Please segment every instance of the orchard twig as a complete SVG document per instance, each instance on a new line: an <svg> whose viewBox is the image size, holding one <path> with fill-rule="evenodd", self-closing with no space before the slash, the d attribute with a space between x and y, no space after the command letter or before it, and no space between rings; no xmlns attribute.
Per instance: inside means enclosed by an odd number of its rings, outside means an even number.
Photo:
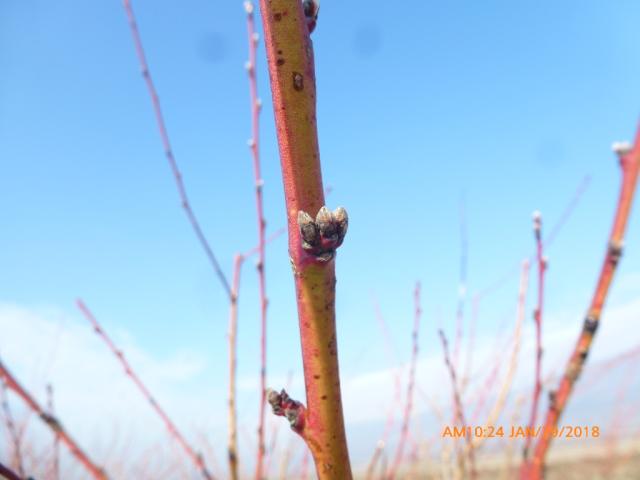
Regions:
<svg viewBox="0 0 640 480"><path fill-rule="evenodd" d="M213 475L209 472L201 454L196 452L189 444L170 418L150 392L146 386L132 368L123 353L113 342L98 322L93 314L81 299L77 299L77 306L84 317L92 326L96 334L107 346L112 353L122 365L126 374L135 385L155 412L160 418L164 424L169 434L182 448L190 460L206 480L213 480Z"/></svg>
<svg viewBox="0 0 640 480"><path fill-rule="evenodd" d="M602 312L613 278L623 250L623 239L631 209L640 169L640 125L633 146L625 143L614 144L614 150L618 157L622 173L622 181L614 219L602 267L595 290L576 344L571 354L564 373L556 390L551 392L549 403L541 435L536 444L532 460L523 467L522 477L531 480L542 479L546 455L553 438L553 430L557 427L559 420L570 397L574 386L583 368L599 325Z"/></svg>

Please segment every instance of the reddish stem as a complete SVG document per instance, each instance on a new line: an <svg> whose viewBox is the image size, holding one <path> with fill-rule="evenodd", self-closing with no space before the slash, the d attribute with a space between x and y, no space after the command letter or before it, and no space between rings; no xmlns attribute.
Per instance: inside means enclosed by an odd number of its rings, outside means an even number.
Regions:
<svg viewBox="0 0 640 480"><path fill-rule="evenodd" d="M522 267L518 295L516 321L513 344L510 358L507 364L507 370L506 375L499 390L497 397L485 421L481 425L493 427L497 421L504 408L517 369L519 350L520 348L522 327L525 315L526 297L528 289L529 267L529 260L525 259L522 263ZM482 436L473 436L471 443L471 448L477 450L487 438Z"/></svg>
<svg viewBox="0 0 640 480"><path fill-rule="evenodd" d="M52 465L51 467L52 471L50 479L54 480L58 480L60 468L59 467L59 438L56 436L54 437ZM55 414L54 403L54 394L53 387L50 383L47 386L47 408L50 415L52 416Z"/></svg>
<svg viewBox="0 0 640 480"><path fill-rule="evenodd" d="M21 436L16 427L12 412L8 400L8 396L6 391L8 387L3 380L0 385L1 398L1 402L7 428L10 437L13 445L13 450L14 464L20 476L24 477L25 473L23 463L21 444Z"/></svg>
<svg viewBox="0 0 640 480"><path fill-rule="evenodd" d="M77 443L65 430L57 418L47 413L23 387L18 382L0 360L0 378L6 385L10 389L21 398L28 406L55 434L68 448L70 452L95 480L108 480L108 476L103 470L90 460L83 450L79 447Z"/></svg>
<svg viewBox="0 0 640 480"><path fill-rule="evenodd" d="M536 242L536 254L538 289L537 304L534 313L534 317L536 336L534 387L532 397L530 417L528 425L531 432L535 427L537 417L539 401L542 390L542 358L543 354L542 337L542 325L544 298L544 278L547 265L543 254L542 229L542 218L539 212L534 212L534 234ZM525 440L525 444L523 452L523 457L525 461L528 459L530 447L531 447L533 436L527 436Z"/></svg>
<svg viewBox="0 0 640 480"><path fill-rule="evenodd" d="M173 422L161 407L129 364L121 350L119 350L98 322L93 314L84 303L81 299L77 299L77 306L83 315L91 324L95 332L104 342L122 365L126 374L136 386L156 413L161 419L165 425L170 436L175 439L185 452L190 460L206 480L211 480L214 478L208 471L202 455L198 454L188 443Z"/></svg>
<svg viewBox="0 0 640 480"><path fill-rule="evenodd" d="M600 321L601 314L623 249L623 239L631 209L640 169L640 126L639 126L633 148L626 146L615 149L619 156L622 173L622 181L614 219L604 260L594 293L575 347L571 355L557 390L550 393L550 400L541 436L537 441L533 458L529 464L523 465L522 478L537 480L542 478L545 458L553 438L553 432L557 425L585 363Z"/></svg>
<svg viewBox="0 0 640 480"><path fill-rule="evenodd" d="M454 415L456 424L464 427L467 425L465 417L464 408L459 391L457 377L456 369L450 358L449 351L448 342L444 332L441 328L439 334L443 349L444 358L445 364L448 370L452 386L452 391L454 407ZM475 463L475 456L471 436L465 434L465 439L467 443L467 457L469 462L471 479L475 479L477 475Z"/></svg>
<svg viewBox="0 0 640 480"><path fill-rule="evenodd" d="M8 467L0 463L0 477L5 478L8 480L23 480L23 475L20 475L13 471Z"/></svg>
<svg viewBox="0 0 640 480"><path fill-rule="evenodd" d="M228 282L222 270L191 206L179 167L175 158L169 137L157 92L147 62L145 53L130 0L122 0L128 20L142 74L150 96L154 111L157 125L167 160L171 169L183 209L199 242L205 253L214 271L227 295L231 298L231 290Z"/></svg>
<svg viewBox="0 0 640 480"><path fill-rule="evenodd" d="M232 294L230 300L230 311L228 331L229 351L229 358L228 427L229 425L228 437L227 454L229 466L229 470L232 480L239 478L238 466L239 462L238 458L237 421L236 381L237 375L237 336L238 302L241 270L245 260L260 251L259 245L243 254L237 254L234 258L234 262L232 282ZM284 229L280 229L266 239L265 245L276 239L284 233Z"/></svg>
<svg viewBox="0 0 640 480"><path fill-rule="evenodd" d="M470 372L474 350L475 330L477 323L481 301L487 296L501 288L520 268L520 263L509 269L504 275L484 289L474 295L473 304L473 309L470 330L470 337L468 347L468 358L462 383L462 391L464 392L470 377ZM590 184L590 176L586 175L581 181L569 202L547 236L541 244L547 249L554 241L575 210L584 193ZM537 254L535 254L530 259L532 262Z"/></svg>
<svg viewBox="0 0 640 480"><path fill-rule="evenodd" d="M543 241L544 247L548 249L555 240L557 236L572 215L580 201L590 182L590 176L585 176L581 181L573 196L563 211L560 217L551 229L547 237ZM498 290L508 282L520 269L521 262L517 262L495 281L476 294L480 301L481 300ZM534 253L528 258L531 262L535 261L536 254Z"/></svg>
<svg viewBox="0 0 640 480"><path fill-rule="evenodd" d="M265 262L265 229L266 223L264 218L263 197L263 186L264 182L261 175L259 145L259 116L261 108L261 103L258 97L256 67L256 56L258 41L258 35L255 30L253 2L247 1L244 4L247 15L249 54L247 69L249 80L252 126L252 137L249 143L252 155L255 184L255 192L258 229L258 251L259 257L257 266L259 281L260 318L260 392L257 458L255 476L255 480L261 480L264 475L265 442L264 437L266 398L267 332L267 309L268 301L266 295Z"/></svg>
<svg viewBox="0 0 640 480"><path fill-rule="evenodd" d="M335 317L335 250L343 240L347 222L345 210L339 209L332 213L325 208L316 122L316 96L313 47L309 34L310 19L306 18L300 0L260 0L261 9L285 193L289 238L289 254L294 272L307 401L303 425L293 429L302 436L311 451L319 480L351 480L352 476L345 433L340 386ZM315 222L310 217L317 214Z"/></svg>
<svg viewBox="0 0 640 480"><path fill-rule="evenodd" d="M412 351L407 389L406 399L400 436L394 460L387 476L389 480L393 480L396 475L403 458L404 450L408 437L413 404L413 394L415 386L415 375L419 349L419 331L422 312L420 301L420 297L421 289L419 281L416 285L414 295L415 308L414 315L414 325L412 335L412 340L413 344Z"/></svg>

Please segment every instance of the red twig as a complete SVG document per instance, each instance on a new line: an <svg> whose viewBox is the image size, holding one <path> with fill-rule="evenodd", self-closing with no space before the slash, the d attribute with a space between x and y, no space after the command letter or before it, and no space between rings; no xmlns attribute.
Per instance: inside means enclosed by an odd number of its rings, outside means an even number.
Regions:
<svg viewBox="0 0 640 480"><path fill-rule="evenodd" d="M77 306L83 315L91 324L95 332L104 342L122 365L126 374L136 386L156 413L161 419L165 425L171 437L176 440L183 449L191 461L201 473L205 479L210 480L214 478L207 468L202 455L199 454L191 447L170 418L160 406L144 384L133 370L122 352L116 346L100 325L93 314L84 303L81 299L77 299Z"/></svg>
<svg viewBox="0 0 640 480"><path fill-rule="evenodd" d="M83 466L92 477L96 480L108 480L107 474L103 470L90 460L83 450L79 447L77 443L65 430L57 418L47 413L21 385L17 381L0 360L0 378L6 385L10 389L22 399L28 406L56 435L68 448L70 452Z"/></svg>
<svg viewBox="0 0 640 480"><path fill-rule="evenodd" d="M536 242L536 254L538 289L537 304L534 314L536 347L535 352L535 369L534 388L532 397L530 417L528 424L532 432L535 427L537 417L539 401L542 390L542 358L543 354L542 337L542 325L544 298L544 279L547 262L543 255L542 228L542 217L539 211L533 213L534 230L534 234ZM528 459L530 447L532 442L533 436L527 436L525 442L523 457L525 461Z"/></svg>
<svg viewBox="0 0 640 480"><path fill-rule="evenodd" d="M8 480L23 480L23 475L20 475L13 471L9 468L1 463L0 464L0 477L5 478Z"/></svg>
<svg viewBox="0 0 640 480"><path fill-rule="evenodd" d="M56 435L54 439L52 456L51 477L50 475L51 480L58 480L60 468L59 467L59 439ZM53 416L55 414L54 403L54 397L53 386L49 383L46 388L47 392L47 407L49 414Z"/></svg>
<svg viewBox="0 0 640 480"><path fill-rule="evenodd" d="M550 394L550 400L541 436L537 442L532 460L523 466L522 477L537 480L542 478L545 458L553 437L553 429L557 427L559 421L588 355L599 324L601 315L623 247L624 234L630 213L640 168L640 126L639 126L633 148L627 144L615 144L614 149L618 155L622 172L622 181L614 219L604 260L594 293L575 347L572 352L557 390Z"/></svg>
<svg viewBox="0 0 640 480"><path fill-rule="evenodd" d="M12 412L8 400L8 396L6 391L8 387L4 381L0 382L1 402L7 428L10 437L13 445L13 450L14 464L20 476L24 477L25 473L23 463L21 444L21 437L16 427Z"/></svg>
<svg viewBox="0 0 640 480"><path fill-rule="evenodd" d="M507 281L519 271L520 267L520 262L512 267L495 281L479 292L475 293L473 300L473 308L470 329L470 336L468 346L467 361L465 365L465 371L462 382L462 391L464 391L470 378L470 372L474 350L475 331L479 314L480 302L487 296L501 288ZM590 176L586 175L581 181L569 202L547 236L542 243L543 247L547 248L553 243L557 236L571 216L590 183ZM529 261L533 261L537 254L535 252Z"/></svg>
<svg viewBox="0 0 640 480"><path fill-rule="evenodd" d="M258 227L258 252L259 258L257 264L259 283L260 313L260 399L259 408L258 443L255 479L262 480L264 473L264 466L265 446L264 434L266 399L267 327L267 309L268 301L266 295L265 262L265 229L266 223L264 218L263 197L263 180L261 174L259 146L259 116L261 108L261 102L258 97L256 67L256 56L258 41L258 35L255 30L254 13L254 7L252 1L245 1L244 5L247 16L247 22L249 53L249 59L246 65L249 79L252 126L252 137L249 142L252 154L255 183L255 192Z"/></svg>
<svg viewBox="0 0 640 480"><path fill-rule="evenodd" d="M228 424L229 428L228 433L228 441L227 450L230 476L232 480L239 478L238 467L237 413L236 389L237 365L237 334L238 302L240 283L240 278L242 266L245 260L260 251L259 245L243 254L236 254L234 261L232 284L232 293L230 301L230 311L228 331L229 351L229 361ZM276 239L284 233L285 229L281 228L266 239L265 245Z"/></svg>
<svg viewBox="0 0 640 480"><path fill-rule="evenodd" d="M587 174L581 181L570 201L559 218L551 229L547 237L543 241L543 245L547 250L555 240L557 236L573 213L587 188L590 182L590 178ZM508 280L515 276L520 269L521 262L517 262L495 281L476 294L480 300L498 290L508 282ZM531 262L535 261L536 254L535 252L528 258Z"/></svg>
<svg viewBox="0 0 640 480"><path fill-rule="evenodd" d="M157 125L165 153L173 175L183 209L199 242L205 253L216 275L220 281L227 295L231 298L231 290L225 275L222 271L211 247L190 204L184 182L173 152L157 92L148 66L145 53L130 0L122 0L128 20L142 74L150 96L154 111Z"/></svg>
<svg viewBox="0 0 640 480"><path fill-rule="evenodd" d="M237 334L238 302L240 283L240 278L242 266L245 260L260 251L259 245L243 254L236 254L234 261L232 284L232 294L230 302L230 312L228 332L229 348L229 404L228 423L229 427L228 436L228 447L227 451L228 455L229 469L232 480L236 480L239 476L238 469L237 413L236 397L237 349ZM268 237L265 241L265 245L276 239L284 233L285 229L281 228Z"/></svg>
<svg viewBox="0 0 640 480"><path fill-rule="evenodd" d="M449 351L448 342L444 332L441 328L439 334L443 349L445 364L448 370L452 385L453 399L454 403L455 419L457 424L463 426L463 427L467 425L465 417L464 410L458 386L456 370L450 358ZM471 438L469 435L465 435L465 439L467 442L467 455L469 463L471 479L475 479L477 475L475 463L475 456Z"/></svg>
<svg viewBox="0 0 640 480"><path fill-rule="evenodd" d="M414 298L415 303L414 326L412 336L413 344L407 389L406 401L404 410L402 427L398 444L394 460L388 474L388 480L394 479L403 457L404 449L408 436L413 404L413 393L415 385L415 374L419 348L419 331L422 312L420 301L420 291L421 293L420 283L418 282L415 287Z"/></svg>

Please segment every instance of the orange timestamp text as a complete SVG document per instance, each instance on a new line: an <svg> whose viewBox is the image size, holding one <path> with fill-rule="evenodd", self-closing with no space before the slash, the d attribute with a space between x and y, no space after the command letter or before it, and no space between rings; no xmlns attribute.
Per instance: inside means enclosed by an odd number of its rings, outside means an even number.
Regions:
<svg viewBox="0 0 640 480"><path fill-rule="evenodd" d="M600 426L580 425L570 425L558 426L551 428L547 428L540 426L535 427L514 425L508 426L486 426L478 425L476 426L445 426L441 435L444 438L463 438L467 437L484 438L511 438L515 439L532 437L533 438L545 436L556 438L597 438L601 436Z"/></svg>

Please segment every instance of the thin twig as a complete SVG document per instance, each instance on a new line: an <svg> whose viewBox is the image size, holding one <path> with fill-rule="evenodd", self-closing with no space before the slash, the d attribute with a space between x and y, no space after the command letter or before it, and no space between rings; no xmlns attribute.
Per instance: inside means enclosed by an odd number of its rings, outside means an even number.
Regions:
<svg viewBox="0 0 640 480"><path fill-rule="evenodd" d="M475 331L479 315L480 305L483 299L498 290L507 283L512 276L517 273L520 267L520 263L517 263L495 281L480 291L475 293L473 297L473 307L470 325L470 336L468 344L467 361L465 367L465 372L463 376L462 387L461 391L464 392L468 384L470 377L470 372L474 350ZM588 187L590 183L591 179L589 175L585 175L582 179L569 202L543 242L541 243L545 249L552 245L556 238L575 210ZM535 261L536 252L530 258L531 262Z"/></svg>
<svg viewBox="0 0 640 480"><path fill-rule="evenodd" d="M529 270L530 264L527 258L522 263L517 305L516 323L515 327L514 336L513 347L507 368L507 372L493 406L488 415L486 421L481 423L481 425L493 427L496 423L503 410L514 379L517 367L522 334L522 326L524 321L526 309L526 299L528 288ZM487 437L481 436L474 436L471 446L472 449L477 450L483 443Z"/></svg>
<svg viewBox="0 0 640 480"><path fill-rule="evenodd" d="M534 228L534 234L536 242L536 255L538 290L537 303L534 313L536 350L535 348L535 367L534 388L532 396L531 409L528 426L532 432L535 427L538 410L539 401L542 391L542 358L543 354L542 337L542 325L544 298L544 282L547 263L543 253L542 230L542 217L540 212L536 211L533 216ZM527 435L523 451L523 460L527 461L533 437L533 435Z"/></svg>
<svg viewBox="0 0 640 480"><path fill-rule="evenodd" d="M62 426L59 420L55 417L47 413L34 399L18 382L0 360L0 378L6 385L10 389L22 399L28 406L56 435L68 448L70 452L83 466L95 480L108 480L108 477L104 470L91 461L89 458Z"/></svg>
<svg viewBox="0 0 640 480"><path fill-rule="evenodd" d="M13 452L13 463L18 473L21 477L25 477L21 447L21 437L16 427L12 412L8 400L7 390L8 388L5 382L3 380L0 384L1 402L3 411L8 432L12 442Z"/></svg>
<svg viewBox="0 0 640 480"><path fill-rule="evenodd" d="M15 472L8 467L0 463L0 478L5 478L8 480L23 480L24 476Z"/></svg>
<svg viewBox="0 0 640 480"><path fill-rule="evenodd" d="M393 480L396 475L403 458L404 449L408 436L413 404L413 395L415 384L415 375L419 349L419 335L420 323L422 312L420 300L421 288L419 281L416 285L414 295L415 308L414 313L414 323L412 335L412 343L413 343L409 374L403 419L400 436L394 459L387 476L389 480Z"/></svg>
<svg viewBox="0 0 640 480"><path fill-rule="evenodd" d="M550 232L543 242L545 249L550 247L577 207L584 193L587 189L590 183L590 176L586 175L581 181L563 212L559 218L550 230ZM483 299L490 294L495 292L507 283L520 269L520 262L517 262L496 280L477 293L479 300ZM535 262L536 254L534 251L529 257L529 262Z"/></svg>
<svg viewBox="0 0 640 480"><path fill-rule="evenodd" d="M190 204L183 178L173 152L157 92L150 72L135 16L132 9L130 0L122 0L127 17L141 71L150 96L154 111L157 125L167 160L169 164L180 199L182 207L189 221L194 232L225 292L231 299L231 289L227 279L222 271L215 255Z"/></svg>
<svg viewBox="0 0 640 480"><path fill-rule="evenodd" d="M259 245L243 254L236 254L234 261L232 284L232 293L230 301L230 311L228 332L229 350L229 361L228 426L229 426L228 437L227 454L229 466L229 470L232 480L239 478L238 468L239 460L237 433L237 411L236 388L237 366L237 333L238 305L241 270L245 260L261 251ZM265 245L276 239L284 233L285 229L281 228L268 237L265 241Z"/></svg>
<svg viewBox="0 0 640 480"><path fill-rule="evenodd" d="M456 424L464 427L467 425L465 417L464 408L459 391L456 370L451 360L449 352L448 342L444 332L441 328L439 334L443 349L445 364L448 370L451 381ZM470 435L464 435L468 445L467 452L467 459L469 463L470 478L475 479L477 476L475 461L475 456Z"/></svg>
<svg viewBox="0 0 640 480"><path fill-rule="evenodd" d="M593 296L577 341L556 391L550 393L550 400L541 436L538 440L532 461L523 468L523 478L537 480L542 478L545 458L553 438L553 434L587 358L600 321L601 314L623 249L623 239L631 209L640 169L640 127L639 125L633 148L628 144L614 144L614 150L618 156L622 172L622 181L614 219L602 267Z"/></svg>
<svg viewBox="0 0 640 480"><path fill-rule="evenodd" d="M53 443L52 459L51 472L51 480L58 480L60 471L59 464L59 438L55 435ZM54 400L54 395L53 386L50 384L48 384L46 389L47 393L47 407L49 415L55 415Z"/></svg>
<svg viewBox="0 0 640 480"><path fill-rule="evenodd" d="M256 66L256 57L258 42L258 35L255 30L254 13L254 7L252 1L245 1L244 5L247 16L247 24L249 51L249 58L246 67L248 73L250 94L252 135L249 144L252 153L255 187L255 193L258 228L258 257L257 267L259 282L260 316L260 392L257 459L256 463L255 480L262 480L264 473L265 442L264 437L266 398L267 332L267 308L268 302L266 294L265 261L265 232L266 222L264 217L263 194L264 181L261 175L260 156L259 116L261 109L261 102L258 96Z"/></svg>
<svg viewBox="0 0 640 480"><path fill-rule="evenodd" d="M118 349L111 339L100 325L95 317L82 300L78 298L77 306L85 318L92 326L95 332L104 342L123 367L126 374L136 386L156 413L164 423L170 436L177 441L183 449L190 460L206 480L211 480L215 477L208 470L201 454L197 453L189 444L170 418L161 407L127 361L122 351Z"/></svg>

